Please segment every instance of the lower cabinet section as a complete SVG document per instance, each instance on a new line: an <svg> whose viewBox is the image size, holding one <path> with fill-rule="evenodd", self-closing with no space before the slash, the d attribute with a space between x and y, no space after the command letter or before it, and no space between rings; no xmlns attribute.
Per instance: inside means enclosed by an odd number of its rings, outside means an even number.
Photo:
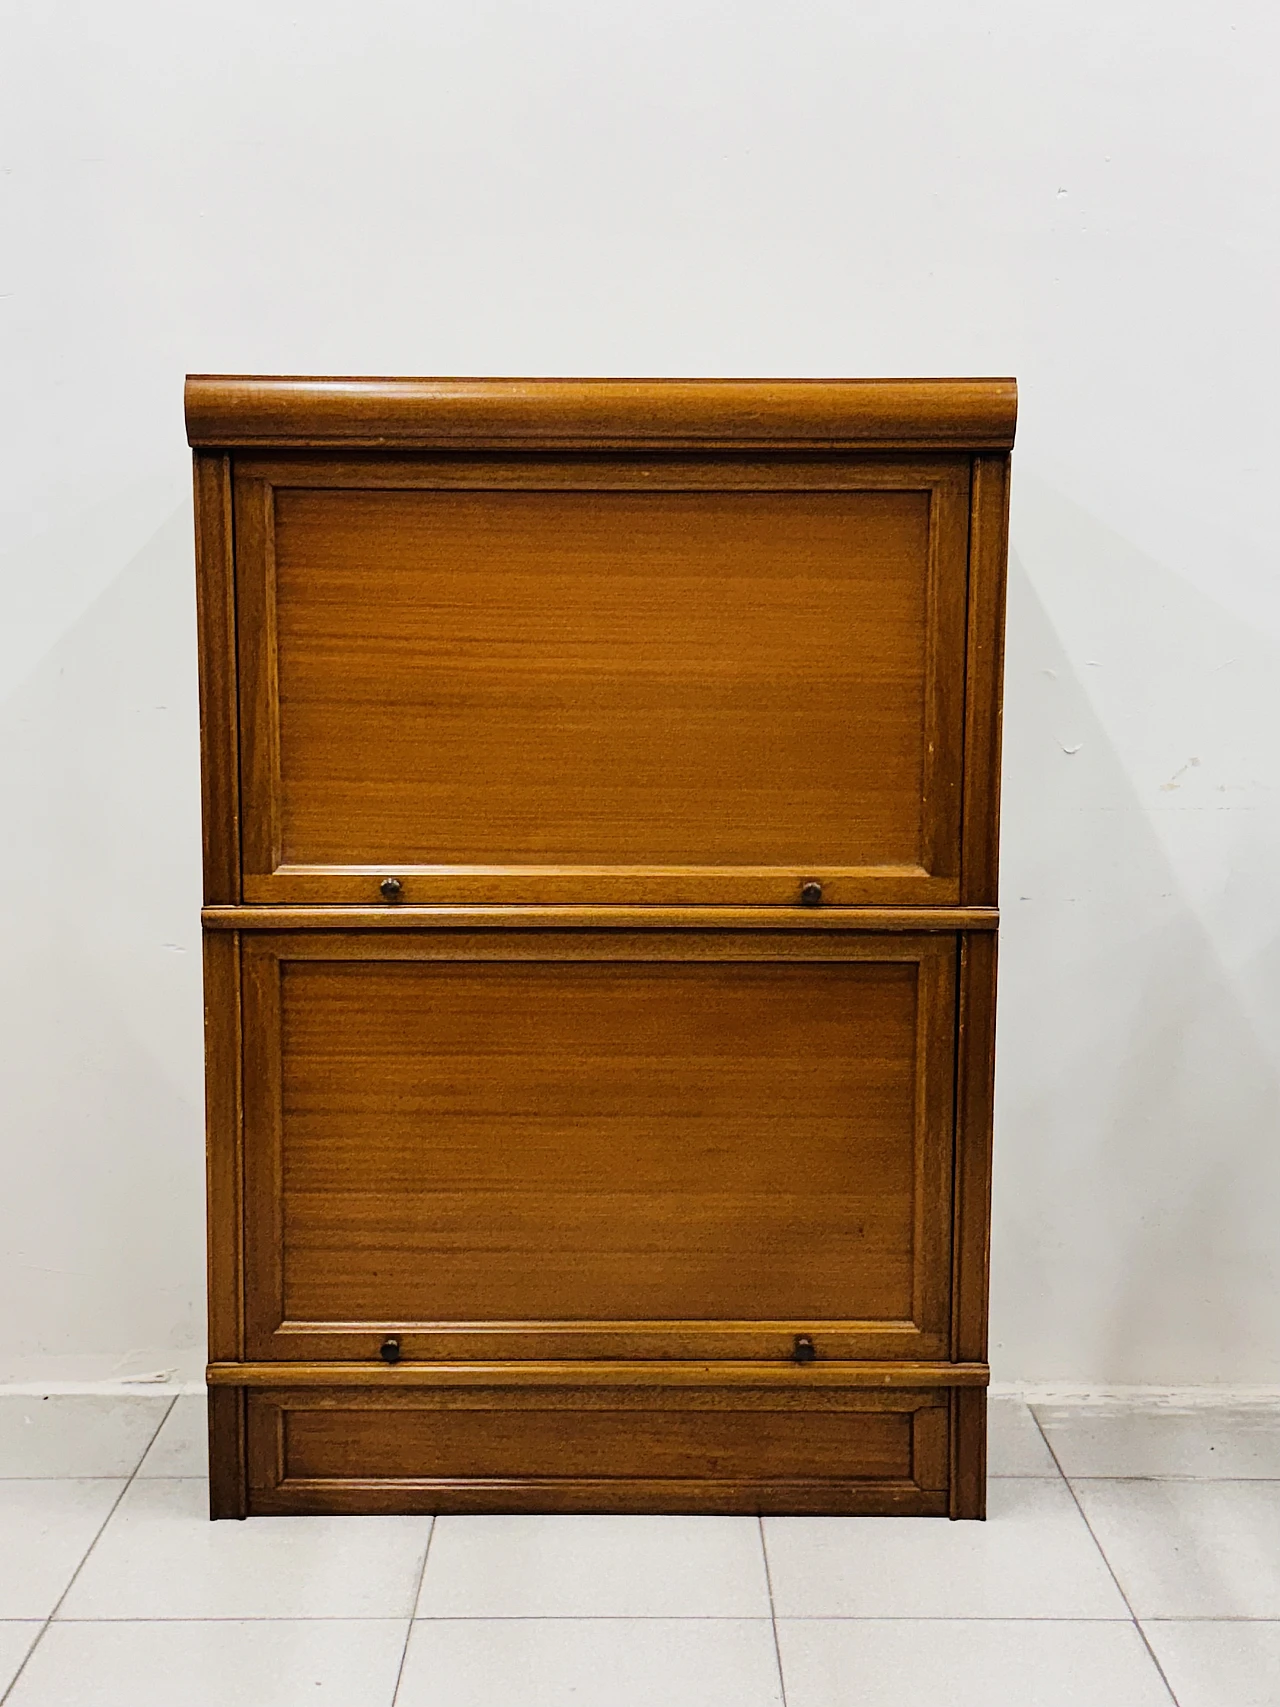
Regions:
<svg viewBox="0 0 1280 1707"><path fill-rule="evenodd" d="M687 1377L678 1384L437 1385L380 1390L361 1386L216 1388L211 1441L215 1461L243 1451L248 1506L242 1512L233 1492L213 1515L321 1513L654 1512L826 1513L980 1516L985 1397L981 1389L764 1386L701 1385ZM234 1491L235 1474L214 1481ZM956 1509L966 1484L970 1509Z"/></svg>
<svg viewBox="0 0 1280 1707"><path fill-rule="evenodd" d="M539 918L538 928L263 928L210 944L211 1489L214 1516L324 1512L711 1512L983 1516L985 1328L992 940L948 931L872 931L822 919L794 929L571 927Z"/></svg>

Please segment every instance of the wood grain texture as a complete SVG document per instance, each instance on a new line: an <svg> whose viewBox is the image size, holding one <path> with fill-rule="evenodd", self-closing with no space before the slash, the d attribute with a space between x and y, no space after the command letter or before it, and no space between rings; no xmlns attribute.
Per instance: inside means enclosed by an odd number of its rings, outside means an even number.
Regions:
<svg viewBox="0 0 1280 1707"><path fill-rule="evenodd" d="M530 1387L556 1386L574 1390L595 1387L711 1387L795 1390L799 1395L828 1387L920 1390L955 1386L986 1387L991 1376L988 1365L938 1361L887 1360L818 1361L800 1366L791 1360L768 1362L759 1359L686 1362L672 1359L632 1361L596 1359L590 1360L500 1359L488 1362L403 1362L390 1366L380 1361L258 1361L208 1364L205 1374L209 1386L275 1387L305 1389L364 1387L383 1393L405 1388Z"/></svg>
<svg viewBox="0 0 1280 1707"><path fill-rule="evenodd" d="M239 790L239 753L235 591L230 459L224 455L196 452L193 461L201 753L204 898L207 903L235 903L240 899Z"/></svg>
<svg viewBox="0 0 1280 1707"><path fill-rule="evenodd" d="M923 867L920 802L924 773L929 513L927 493L826 494L321 493L275 490L275 533L281 765L282 864L293 866L782 866L793 872L843 865Z"/></svg>
<svg viewBox="0 0 1280 1707"><path fill-rule="evenodd" d="M248 1455L246 1433L246 1393L244 1387L224 1385L210 1388L208 1395L209 1495L211 1519L244 1519L249 1512L248 1471Z"/></svg>
<svg viewBox="0 0 1280 1707"><path fill-rule="evenodd" d="M233 479L237 556L237 637L241 722L239 761L242 805L241 890L244 900L254 900L252 880L246 888L244 875L276 868L281 853L278 660L274 533L274 489L265 482Z"/></svg>
<svg viewBox="0 0 1280 1707"><path fill-rule="evenodd" d="M987 1396L983 1387L955 1387L950 1390L951 1459L949 1485L949 1515L954 1519L984 1520L986 1515L987 1475Z"/></svg>
<svg viewBox="0 0 1280 1707"><path fill-rule="evenodd" d="M394 874L406 902L794 903L805 879L821 880L827 904L955 902L959 892L969 463L962 460L846 469L847 490L755 489L756 476L723 462L717 489L685 489L668 470L640 491L441 489L314 488L236 475L241 617L245 899L267 903L376 901L380 880Z"/></svg>
<svg viewBox="0 0 1280 1707"><path fill-rule="evenodd" d="M948 1403L945 1393L834 1388L798 1393L772 1388L568 1386L401 1390L388 1395L355 1389L254 1389L249 1397L250 1506L256 1512L337 1511L682 1511L797 1512L886 1509L939 1516L946 1508L948 1477Z"/></svg>
<svg viewBox="0 0 1280 1707"><path fill-rule="evenodd" d="M1016 383L1010 379L895 380L643 380L276 377L192 375L186 381L186 417L189 442L221 449L239 446L492 446L623 447L631 449L721 445L815 448L1007 448L1012 444L1016 413Z"/></svg>
<svg viewBox="0 0 1280 1707"><path fill-rule="evenodd" d="M955 1174L953 1200L952 1356L959 1360L986 1360L987 1349L992 1143L994 1093L997 938L986 932L961 939L956 1064Z"/></svg>
<svg viewBox="0 0 1280 1707"><path fill-rule="evenodd" d="M1002 714L1009 499L1009 460L1007 456L974 458L972 490L965 751L964 848L961 899L969 904L995 906L998 900L999 828Z"/></svg>
<svg viewBox="0 0 1280 1707"><path fill-rule="evenodd" d="M760 934L715 939L715 958L667 958L626 961L627 939L601 944L543 933L522 936L523 959L510 959L511 933L484 942L485 958L469 958L469 939L255 937L246 944L249 1355L259 1357L374 1356L384 1334L395 1330L406 1356L788 1356L797 1332L812 1332L823 1355L942 1356L947 1348L954 938L784 937L781 960L758 961Z"/></svg>
<svg viewBox="0 0 1280 1707"><path fill-rule="evenodd" d="M560 929L589 931L672 932L766 931L770 933L847 931L860 933L996 931L1000 920L997 908L796 908L539 906L435 907L381 903L376 907L300 907L268 906L208 907L201 914L208 930L390 930L399 933L416 930L494 931Z"/></svg>
<svg viewBox="0 0 1280 1707"><path fill-rule="evenodd" d="M208 1339L211 1360L240 1358L244 1355L243 1242L243 1119L241 1065L240 938L237 932L205 933L203 944L206 1083L206 1127Z"/></svg>

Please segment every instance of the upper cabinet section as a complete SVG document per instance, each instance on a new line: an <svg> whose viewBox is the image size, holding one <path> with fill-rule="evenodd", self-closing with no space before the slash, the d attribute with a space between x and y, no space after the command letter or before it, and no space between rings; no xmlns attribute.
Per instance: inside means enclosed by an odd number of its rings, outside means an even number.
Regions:
<svg viewBox="0 0 1280 1707"><path fill-rule="evenodd" d="M208 900L276 903L609 903L781 905L843 906L993 902L1000 641L1012 382L673 382L261 380L191 379L187 420L197 456Z"/></svg>

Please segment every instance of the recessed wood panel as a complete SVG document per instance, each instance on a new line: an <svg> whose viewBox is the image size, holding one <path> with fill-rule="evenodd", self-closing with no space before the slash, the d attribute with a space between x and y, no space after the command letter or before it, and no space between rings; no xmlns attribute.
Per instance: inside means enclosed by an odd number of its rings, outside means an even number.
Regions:
<svg viewBox="0 0 1280 1707"><path fill-rule="evenodd" d="M282 863L410 865L841 865L920 865L929 521L929 493L671 493L349 492L280 490L275 513Z"/></svg>
<svg viewBox="0 0 1280 1707"><path fill-rule="evenodd" d="M765 464L600 473L548 466L452 471L404 465L404 486L386 486L386 472L315 460L237 476L246 819L246 900L375 900L381 876L398 876L404 899L796 902L802 879L820 878L831 902L954 900L959 890L968 463L843 465L825 475Z"/></svg>
<svg viewBox="0 0 1280 1707"><path fill-rule="evenodd" d="M249 1393L250 1509L437 1511L608 1509L614 1510L856 1511L887 1500L908 1511L942 1511L948 1477L946 1396L938 1393L826 1390L789 1393L707 1389L423 1389L410 1394L305 1390Z"/></svg>
<svg viewBox="0 0 1280 1707"><path fill-rule="evenodd" d="M285 1315L290 1320L740 1319L747 1307L775 1318L912 1318L916 1041L914 964L797 966L455 965L294 963L284 966L282 1004Z"/></svg>
<svg viewBox="0 0 1280 1707"><path fill-rule="evenodd" d="M838 1338L888 1336L888 1354L929 1355L944 1345L946 1220L949 1191L953 939L826 940L823 958L724 959L736 949L677 939L658 946L687 959L625 960L598 939L559 946L526 936L522 960L439 958L467 950L422 944L428 958L390 958L382 934L334 960L311 935L246 945L257 968L246 1017L271 1076L250 1070L261 1096L245 1113L264 1189L250 1198L251 1263L273 1287L254 1290L258 1354L323 1355L317 1333L368 1357L367 1335L391 1326L427 1334L454 1326L454 1355L479 1356L484 1335L503 1336L513 1355L547 1355L546 1335L594 1333L593 1354L619 1354L624 1341L669 1356L693 1332L705 1350L751 1324L768 1351L790 1349L784 1324L826 1324Z"/></svg>

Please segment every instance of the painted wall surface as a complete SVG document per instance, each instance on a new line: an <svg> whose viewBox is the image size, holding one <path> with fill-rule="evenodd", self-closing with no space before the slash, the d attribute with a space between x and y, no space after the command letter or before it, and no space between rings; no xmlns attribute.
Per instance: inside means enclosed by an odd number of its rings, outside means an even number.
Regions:
<svg viewBox="0 0 1280 1707"><path fill-rule="evenodd" d="M76 1377L199 1364L203 1302L197 731L188 468L179 407L184 370L358 373L890 375L1017 374L1022 388L1011 567L1003 897L1005 911L994 1250L993 1365L1003 1380L1280 1382L1280 880L1277 260L1274 86L1280 15L1262 0L980 0L512 0L174 4L8 0L0 104L3 569L0 573L0 1005L0 1377Z"/></svg>

